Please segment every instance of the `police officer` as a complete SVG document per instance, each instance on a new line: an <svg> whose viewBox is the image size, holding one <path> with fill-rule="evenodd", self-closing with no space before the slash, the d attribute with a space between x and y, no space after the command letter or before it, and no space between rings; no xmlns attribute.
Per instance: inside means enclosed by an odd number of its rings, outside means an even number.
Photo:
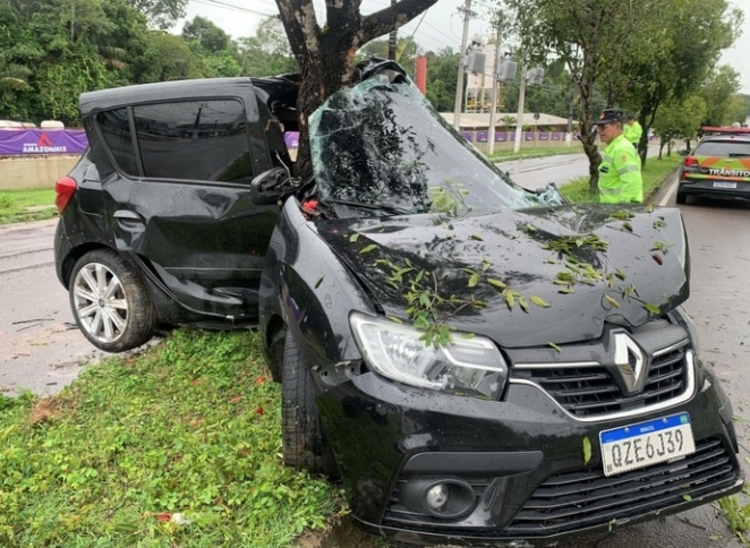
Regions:
<svg viewBox="0 0 750 548"><path fill-rule="evenodd" d="M633 114L629 114L627 117L625 126L623 128L623 133L628 141L637 149L640 140L643 132L642 126L638 122Z"/></svg>
<svg viewBox="0 0 750 548"><path fill-rule="evenodd" d="M623 134L623 124L624 116L622 110L617 108L609 108L601 112L599 119L595 123L600 139L606 146L601 154L603 160L599 166L599 178L598 183L600 203L643 203L643 194L640 159L636 151Z"/></svg>

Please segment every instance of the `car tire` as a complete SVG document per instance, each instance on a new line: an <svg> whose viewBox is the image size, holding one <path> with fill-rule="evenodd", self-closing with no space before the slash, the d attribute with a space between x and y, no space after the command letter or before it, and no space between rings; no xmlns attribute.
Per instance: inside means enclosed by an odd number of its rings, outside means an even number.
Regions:
<svg viewBox="0 0 750 548"><path fill-rule="evenodd" d="M331 450L324 438L318 412L315 405L312 372L304 363L292 334L287 329L285 339L282 372L282 450L285 464L299 470L305 470L311 473L323 473L332 477L337 474Z"/></svg>
<svg viewBox="0 0 750 548"><path fill-rule="evenodd" d="M96 347L107 352L121 352L138 347L150 340L153 335L157 321L157 315L146 285L139 273L120 255L110 249L100 249L85 254L75 264L69 281L69 296L71 308L77 324L84 336Z"/></svg>
<svg viewBox="0 0 750 548"><path fill-rule="evenodd" d="M687 194L678 191L676 195L676 203L679 204L686 204L687 198Z"/></svg>

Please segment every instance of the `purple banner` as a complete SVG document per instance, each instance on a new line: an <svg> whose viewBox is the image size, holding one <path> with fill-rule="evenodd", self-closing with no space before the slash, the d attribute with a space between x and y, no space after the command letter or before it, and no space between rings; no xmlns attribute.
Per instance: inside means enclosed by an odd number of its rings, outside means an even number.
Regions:
<svg viewBox="0 0 750 548"><path fill-rule="evenodd" d="M545 132L540 132L539 135L539 139L540 141L544 141L549 140L549 133Z"/></svg>
<svg viewBox="0 0 750 548"><path fill-rule="evenodd" d="M552 134L551 132L551 140L555 141L559 141L562 140L562 134L553 132Z"/></svg>
<svg viewBox="0 0 750 548"><path fill-rule="evenodd" d="M477 142L480 143L487 143L488 141L488 132L486 131L478 131L476 135L477 135Z"/></svg>
<svg viewBox="0 0 750 548"><path fill-rule="evenodd" d="M524 132L524 140L527 141L531 141L535 140L535 137L533 132Z"/></svg>
<svg viewBox="0 0 750 548"><path fill-rule="evenodd" d="M472 142L472 133L469 131L460 131L461 134L467 141Z"/></svg>
<svg viewBox="0 0 750 548"><path fill-rule="evenodd" d="M30 129L26 130L0 130L0 156L13 155L58 154L80 154L85 151L88 144L84 130L69 130L65 129L51 130Z"/></svg>
<svg viewBox="0 0 750 548"><path fill-rule="evenodd" d="M506 132L496 132L495 135L495 142L506 142L508 139L508 133Z"/></svg>

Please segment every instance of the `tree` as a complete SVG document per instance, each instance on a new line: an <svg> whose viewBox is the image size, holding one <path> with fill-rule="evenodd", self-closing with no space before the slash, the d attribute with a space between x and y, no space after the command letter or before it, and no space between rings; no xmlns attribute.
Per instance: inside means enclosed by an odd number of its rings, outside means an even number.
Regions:
<svg viewBox="0 0 750 548"><path fill-rule="evenodd" d="M750 97L744 95L738 94L732 96L729 101L726 109L727 115L727 123L730 124L737 122L744 125L750 112Z"/></svg>
<svg viewBox="0 0 750 548"><path fill-rule="evenodd" d="M135 69L135 79L137 83L144 83L202 77L195 65L194 56L190 49L188 44L182 37L157 31L150 31L148 38L148 47L142 58L138 60Z"/></svg>
<svg viewBox="0 0 750 548"><path fill-rule="evenodd" d="M154 27L162 30L166 30L172 27L175 21L185 16L188 0L125 0L129 5L147 16L149 23Z"/></svg>
<svg viewBox="0 0 750 548"><path fill-rule="evenodd" d="M338 0L325 0L326 23L323 27L319 25L312 0L276 0L281 20L285 29L292 51L298 62L301 74L301 84L297 104L300 126L300 146L297 162L297 175L304 178L312 175L312 165L310 156L308 118L327 98L350 82L355 55L360 48L372 40L399 28L434 4L438 0L400 0L377 12L364 16L360 14L361 0L342 1Z"/></svg>
<svg viewBox="0 0 750 548"><path fill-rule="evenodd" d="M589 160L590 187L593 193L597 191L599 155L595 136L592 132L592 102L596 82L609 82L631 56L640 54L636 51L648 42L649 33L658 28L656 21L661 21L662 0L631 0L628 4L618 0L544 0L507 0L507 5L516 12L516 24L522 40L522 50L529 52L530 59L542 60L552 55L565 64L579 95L579 121L580 137Z"/></svg>
<svg viewBox="0 0 750 548"><path fill-rule="evenodd" d="M457 84L457 76L459 61L459 54L449 47L435 52L427 52L427 92L426 96L436 110L440 112L450 112L454 109Z"/></svg>
<svg viewBox="0 0 750 548"><path fill-rule="evenodd" d="M196 16L192 21L186 23L183 28L182 37L189 42L194 41L198 42L204 51L212 53L216 53L228 49L231 43L231 39L228 34L209 20L200 16Z"/></svg>
<svg viewBox="0 0 750 548"><path fill-rule="evenodd" d="M296 72L299 68L290 47L280 20L276 17L269 17L260 24L254 37L239 39L239 55L242 74L248 76L265 76Z"/></svg>
<svg viewBox="0 0 750 548"><path fill-rule="evenodd" d="M653 126L660 139L659 159L661 159L664 145L668 145L668 155L671 154L671 144L673 140L679 138L684 139L688 142L696 136L707 111L707 105L703 98L697 95L693 95L682 101L671 101L661 106L654 120Z"/></svg>
<svg viewBox="0 0 750 548"><path fill-rule="evenodd" d="M720 126L727 125L732 122L730 110L733 95L740 89L740 74L728 65L722 65L710 72L699 92L706 102L707 106L706 116L703 120L703 125L710 126Z"/></svg>
<svg viewBox="0 0 750 548"><path fill-rule="evenodd" d="M670 0L668 4L670 12L660 23L662 27L660 31L652 35L648 43L648 55L634 57L625 64L624 71L628 76L629 87L622 100L634 111L639 112L639 121L644 129L639 149L645 166L646 156L647 134L661 105L671 101L681 102L700 87L709 71L719 58L721 50L731 46L738 35L742 20L742 12L730 8L726 0ZM706 103L711 107L711 99Z"/></svg>

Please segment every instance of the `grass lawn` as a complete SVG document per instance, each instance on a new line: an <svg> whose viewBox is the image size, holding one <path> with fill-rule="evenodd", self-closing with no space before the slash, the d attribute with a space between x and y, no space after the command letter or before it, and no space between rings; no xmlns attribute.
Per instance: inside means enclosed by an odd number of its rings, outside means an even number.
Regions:
<svg viewBox="0 0 750 548"><path fill-rule="evenodd" d="M0 545L5 548L35 546L105 546L109 547L168 546L276 548L286 546L306 529L323 527L327 518L342 511L341 497L327 481L283 467L281 460L280 386L272 382L260 355L256 334L246 332L223 333L179 330L162 343L135 357L109 359L88 369L59 395L39 400L28 394L14 400L0 395Z"/></svg>
<svg viewBox="0 0 750 548"><path fill-rule="evenodd" d="M683 159L681 156L673 154L671 157L664 156L660 161L656 158L648 158L645 169L642 171L642 175L644 191L644 198L648 198L656 191L660 188L665 178L677 169ZM598 196L589 192L589 178L586 176L574 180L560 187L562 194L575 203L579 203L598 202Z"/></svg>
<svg viewBox="0 0 750 548"><path fill-rule="evenodd" d="M55 197L55 192L53 188L45 189L11 190L0 190L0 224L47 219L57 216L57 210L54 205Z"/></svg>

